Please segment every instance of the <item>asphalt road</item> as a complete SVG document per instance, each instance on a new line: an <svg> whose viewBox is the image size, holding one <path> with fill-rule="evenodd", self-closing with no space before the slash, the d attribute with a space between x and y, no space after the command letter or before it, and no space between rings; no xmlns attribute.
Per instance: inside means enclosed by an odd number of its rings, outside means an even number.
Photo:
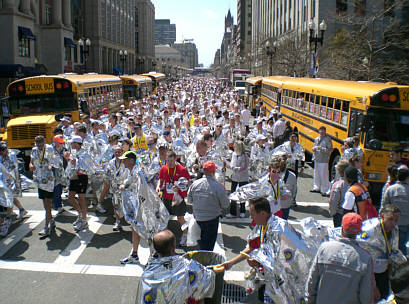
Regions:
<svg viewBox="0 0 409 304"><path fill-rule="evenodd" d="M57 229L49 238L39 239L38 233L44 225L44 213L41 201L37 198L36 189L24 193L21 203L29 212L29 217L13 224L8 235L0 239L0 284L3 290L1 297L3 303L124 303L122 304L135 303L140 275L144 269L139 265L120 265L119 259L127 256L131 248L131 235L129 226L125 225L122 232L112 232L113 219L110 200L105 200L105 207L110 211L104 215L96 214L93 205L89 207L89 231L76 234L71 224L75 219L75 214L69 205L65 206L66 212L56 218ZM290 213L290 222L299 227L296 221L309 215L330 225L331 219L328 214L328 200L315 193L311 193L313 169L308 167L298 180L297 206ZM229 260L246 247L246 237L250 231L250 218L242 219L223 219L219 228L218 243L214 250ZM234 266L225 276L226 286L240 294L243 292L244 272L249 268L246 262ZM146 244L142 244L139 253L143 265L150 254ZM255 303L254 296L238 302L226 295L224 303ZM169 225L170 229L180 236L179 226L173 221ZM193 248L179 248L177 252L182 253Z"/></svg>

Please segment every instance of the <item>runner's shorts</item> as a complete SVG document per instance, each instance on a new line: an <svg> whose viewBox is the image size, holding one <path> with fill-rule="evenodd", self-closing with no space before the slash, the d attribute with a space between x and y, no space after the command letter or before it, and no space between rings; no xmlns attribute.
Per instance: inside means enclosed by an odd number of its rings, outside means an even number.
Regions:
<svg viewBox="0 0 409 304"><path fill-rule="evenodd" d="M87 189L88 183L88 176L86 175L78 175L78 178L76 179L70 180L69 189L69 191L72 191L79 194L85 194Z"/></svg>
<svg viewBox="0 0 409 304"><path fill-rule="evenodd" d="M172 206L172 201L167 199L163 199L163 202L165 206L169 212L170 215L177 216L184 216L187 210L187 208L184 198L182 201L179 205L175 206Z"/></svg>
<svg viewBox="0 0 409 304"><path fill-rule="evenodd" d="M38 195L39 199L53 199L54 195L54 193L53 192L49 192L41 189L39 187L38 189Z"/></svg>

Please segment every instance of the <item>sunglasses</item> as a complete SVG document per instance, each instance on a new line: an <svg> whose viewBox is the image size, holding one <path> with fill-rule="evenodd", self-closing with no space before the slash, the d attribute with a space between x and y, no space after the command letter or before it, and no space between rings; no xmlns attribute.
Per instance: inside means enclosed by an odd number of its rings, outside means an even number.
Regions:
<svg viewBox="0 0 409 304"><path fill-rule="evenodd" d="M281 172L280 171L279 169L275 170L271 170L271 173L277 174Z"/></svg>
<svg viewBox="0 0 409 304"><path fill-rule="evenodd" d="M156 144L152 143L149 143L146 145L150 146L154 146Z"/></svg>

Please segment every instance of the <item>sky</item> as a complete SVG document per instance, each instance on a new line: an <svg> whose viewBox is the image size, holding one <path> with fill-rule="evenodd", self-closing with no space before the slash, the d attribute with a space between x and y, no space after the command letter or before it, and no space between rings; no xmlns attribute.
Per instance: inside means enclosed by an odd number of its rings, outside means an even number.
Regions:
<svg viewBox="0 0 409 304"><path fill-rule="evenodd" d="M176 24L176 42L180 42L184 39L193 39L198 49L199 63L202 63L205 67L209 67L213 62L215 53L221 44L224 32L224 19L230 7L235 25L237 22L236 18L237 4L237 0L151 0L155 6L155 19L170 19L171 23Z"/></svg>

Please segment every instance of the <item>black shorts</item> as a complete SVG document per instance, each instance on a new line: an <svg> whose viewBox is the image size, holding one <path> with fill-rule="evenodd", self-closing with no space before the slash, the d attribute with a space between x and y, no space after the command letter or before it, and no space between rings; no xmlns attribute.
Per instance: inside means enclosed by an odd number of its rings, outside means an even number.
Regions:
<svg viewBox="0 0 409 304"><path fill-rule="evenodd" d="M53 192L49 192L41 189L39 187L38 189L38 195L39 199L53 199L54 195L54 193Z"/></svg>
<svg viewBox="0 0 409 304"><path fill-rule="evenodd" d="M78 194L85 194L87 189L88 183L88 176L86 175L78 175L78 178L73 180L70 180L69 189L69 191L72 191Z"/></svg>
<svg viewBox="0 0 409 304"><path fill-rule="evenodd" d="M187 210L187 208L184 198L182 201L179 205L175 206L172 206L172 201L167 199L163 199L163 202L168 211L169 211L170 215L177 216L184 216Z"/></svg>

